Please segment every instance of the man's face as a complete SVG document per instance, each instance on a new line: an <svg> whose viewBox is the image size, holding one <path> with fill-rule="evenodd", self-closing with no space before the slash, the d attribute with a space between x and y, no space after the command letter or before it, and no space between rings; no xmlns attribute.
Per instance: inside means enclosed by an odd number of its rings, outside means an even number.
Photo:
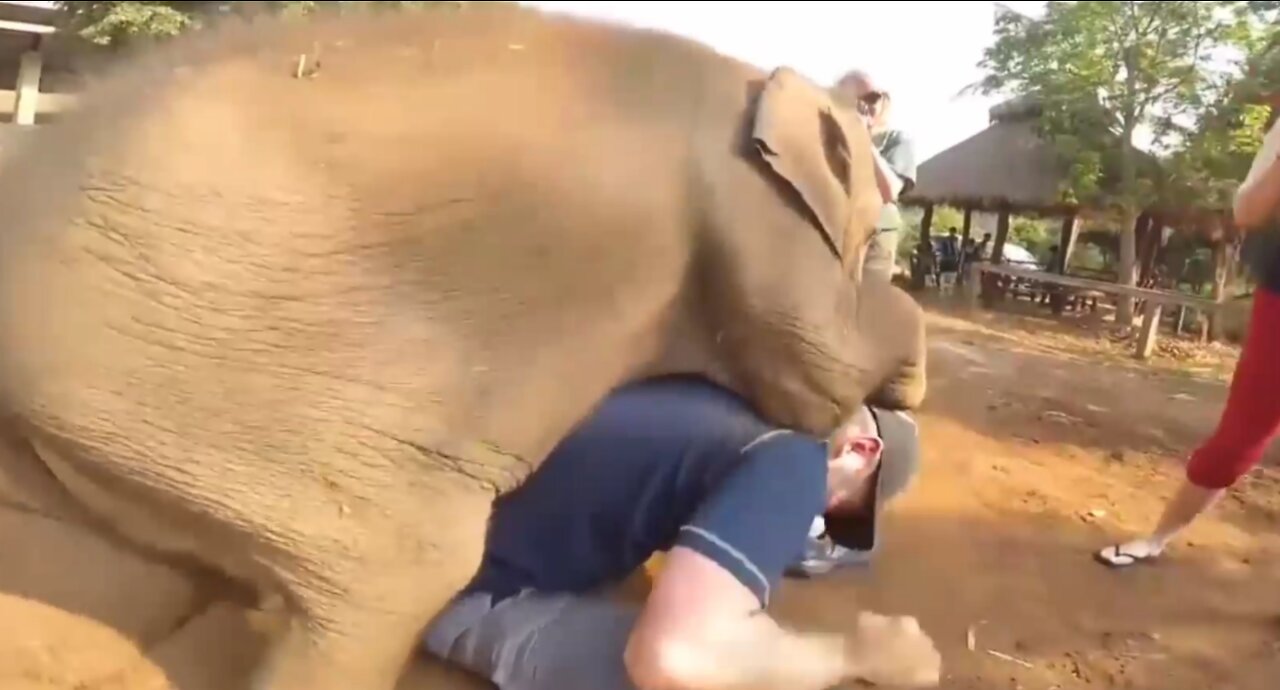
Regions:
<svg viewBox="0 0 1280 690"><path fill-rule="evenodd" d="M881 88L867 75L860 73L853 73L843 78L837 85L835 89L839 101L848 106L857 106L867 119L873 128L883 127L887 118L889 99L887 92Z"/></svg>
<svg viewBox="0 0 1280 690"><path fill-rule="evenodd" d="M828 486L828 513L859 511L865 509L872 496L873 482L883 449L883 442L879 437L874 418L864 406L833 437L829 445Z"/></svg>

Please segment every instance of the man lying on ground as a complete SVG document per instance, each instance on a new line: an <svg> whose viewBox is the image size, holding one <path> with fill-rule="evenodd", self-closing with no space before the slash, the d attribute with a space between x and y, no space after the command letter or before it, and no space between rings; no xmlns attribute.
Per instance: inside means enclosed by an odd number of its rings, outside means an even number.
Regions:
<svg viewBox="0 0 1280 690"><path fill-rule="evenodd" d="M724 690L767 687L822 690L852 679L904 687L937 685L941 660L932 642L913 619L860 614L854 635L803 635L784 630L763 612L785 569L822 573L845 555L825 548L802 557L816 517L824 518L822 542L866 553L874 544L878 507L907 485L919 462L916 424L903 413L864 408L828 442L768 425L734 394L699 379L664 378L621 387L563 441L524 486L496 502L482 565L474 579L426 631L424 642L430 652L491 680L503 690ZM669 551L643 608L610 598L605 590L622 582L659 551Z"/></svg>

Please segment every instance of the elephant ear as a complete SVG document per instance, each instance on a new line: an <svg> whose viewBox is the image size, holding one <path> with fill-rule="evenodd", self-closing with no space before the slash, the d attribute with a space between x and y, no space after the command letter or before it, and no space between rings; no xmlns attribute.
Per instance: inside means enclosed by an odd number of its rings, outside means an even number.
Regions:
<svg viewBox="0 0 1280 690"><path fill-rule="evenodd" d="M757 103L752 136L757 151L770 168L797 192L820 226L825 241L838 259L847 264L862 248L855 229L865 223L864 233L869 234L872 218L867 212L866 194L875 193L869 137L864 127L858 127L857 116L835 106L826 92L790 68L779 68L768 77ZM877 195L874 212L879 211Z"/></svg>

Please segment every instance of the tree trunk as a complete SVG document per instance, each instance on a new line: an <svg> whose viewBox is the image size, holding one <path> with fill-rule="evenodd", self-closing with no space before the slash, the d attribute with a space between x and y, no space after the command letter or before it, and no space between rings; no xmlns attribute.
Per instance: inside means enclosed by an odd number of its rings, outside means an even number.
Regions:
<svg viewBox="0 0 1280 690"><path fill-rule="evenodd" d="M1239 243L1233 240L1223 239L1214 245L1214 279L1212 291L1212 297L1218 307L1209 318L1208 340L1215 342L1221 341L1223 337L1222 305L1227 301L1228 286L1234 283L1239 254Z"/></svg>
<svg viewBox="0 0 1280 690"><path fill-rule="evenodd" d="M1138 213L1129 208L1125 210L1120 235L1120 244L1117 284L1133 287L1137 285L1137 247L1136 237L1137 233ZM1126 329L1132 327L1134 318L1134 301L1132 297L1121 296L1117 301L1116 321L1119 326Z"/></svg>
<svg viewBox="0 0 1280 690"><path fill-rule="evenodd" d="M1058 252L1055 256L1052 271L1061 274L1065 274L1070 265L1071 259L1074 251L1078 236L1079 218L1074 212L1063 219L1059 237L1059 247Z"/></svg>
<svg viewBox="0 0 1280 690"><path fill-rule="evenodd" d="M998 264L1003 263L1004 253L1004 248L1007 241L1011 225L1011 214L1010 210L1006 208L1002 208L999 212L997 230L990 259L993 264Z"/></svg>
<svg viewBox="0 0 1280 690"><path fill-rule="evenodd" d="M1140 218L1139 224L1140 232L1138 236L1139 274L1139 285L1150 286L1154 285L1157 263L1160 253L1163 225L1162 221L1157 215L1143 214Z"/></svg>
<svg viewBox="0 0 1280 690"><path fill-rule="evenodd" d="M1117 283L1132 287L1137 285L1137 249L1136 244L1137 224L1139 214L1138 207L1134 140L1138 122L1137 104L1138 92L1137 73L1136 69L1138 60L1136 45L1125 48L1126 81L1125 96L1127 100L1123 114L1121 148L1121 194L1124 211L1120 231L1120 252ZM1130 297L1120 297L1117 302L1116 322L1120 327L1126 330L1132 328L1134 315L1134 300Z"/></svg>

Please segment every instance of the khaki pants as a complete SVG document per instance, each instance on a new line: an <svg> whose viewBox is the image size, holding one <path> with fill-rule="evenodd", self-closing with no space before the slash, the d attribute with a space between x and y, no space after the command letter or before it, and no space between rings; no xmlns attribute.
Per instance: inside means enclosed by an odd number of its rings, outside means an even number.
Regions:
<svg viewBox="0 0 1280 690"><path fill-rule="evenodd" d="M901 233L899 229L878 229L870 242L864 260L863 273L864 279L870 280L874 279L891 280L896 271L896 262Z"/></svg>

